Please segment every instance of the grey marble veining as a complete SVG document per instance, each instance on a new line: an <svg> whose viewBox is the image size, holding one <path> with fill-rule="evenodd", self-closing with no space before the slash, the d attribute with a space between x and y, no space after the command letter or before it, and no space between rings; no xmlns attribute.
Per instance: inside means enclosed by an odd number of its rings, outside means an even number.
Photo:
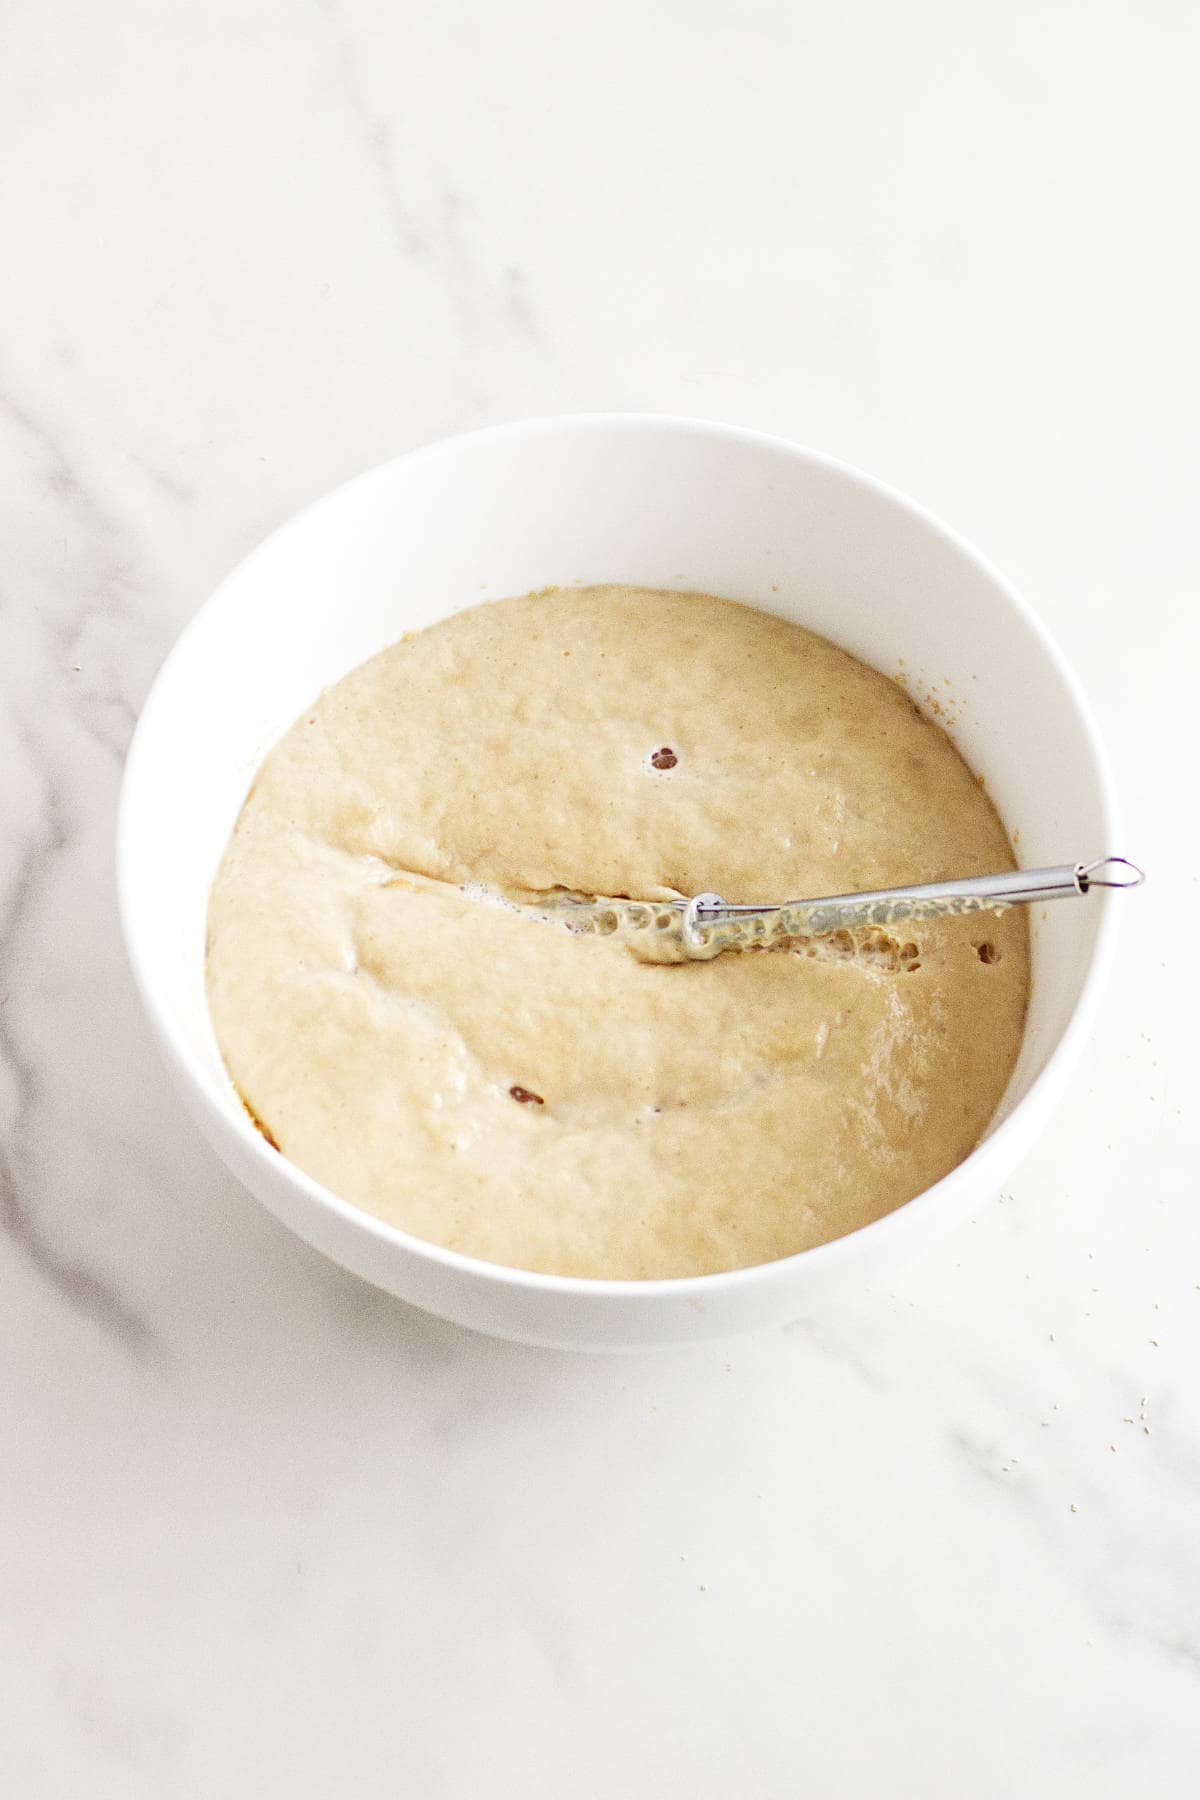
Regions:
<svg viewBox="0 0 1200 1800"><path fill-rule="evenodd" d="M1200 359L1194 329L1195 8L921 8L619 4L587 19L521 0L502 9L266 0L103 9L17 0L0 65L0 1005L0 1789L24 1800L460 1796L952 1798L1190 1796L1200 1741L1200 1270L1197 979L1188 918L1199 880L1189 841L1198 565L1192 522ZM442 433L522 413L625 406L726 417L812 442L912 491L975 539L1037 604L1089 687L1119 774L1128 849L1151 873L1128 906L1115 977L1080 1077L1010 1189L907 1267L776 1334L647 1358L580 1359L474 1339L371 1292L288 1236L216 1164L181 1113L142 1024L119 942L110 862L121 757L156 666L217 579L277 521L357 469Z"/></svg>

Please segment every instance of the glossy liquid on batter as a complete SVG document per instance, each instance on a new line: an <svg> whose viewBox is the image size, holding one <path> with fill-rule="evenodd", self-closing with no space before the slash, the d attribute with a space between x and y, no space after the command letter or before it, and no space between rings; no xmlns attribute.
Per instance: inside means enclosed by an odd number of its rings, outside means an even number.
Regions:
<svg viewBox="0 0 1200 1800"><path fill-rule="evenodd" d="M897 938L878 928L684 965L639 961L618 938L575 934L536 911L536 900L572 892L655 899L715 890L732 902L875 889L1012 868L1012 851L995 809L945 734L890 680L800 627L715 597L608 587L550 591L478 606L398 642L329 689L265 760L241 814L210 897L207 974L210 1009L231 1079L266 1136L293 1162L346 1199L420 1237L501 1264L580 1277L647 1278L699 1274L764 1262L843 1235L896 1208L954 1168L977 1143L1002 1095L1020 1046L1029 978L1025 913L926 922Z"/></svg>

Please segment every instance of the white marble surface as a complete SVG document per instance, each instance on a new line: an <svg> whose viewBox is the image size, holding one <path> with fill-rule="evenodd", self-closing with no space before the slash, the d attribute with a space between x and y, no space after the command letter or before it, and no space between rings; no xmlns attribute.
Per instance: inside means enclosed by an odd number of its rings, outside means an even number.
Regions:
<svg viewBox="0 0 1200 1800"><path fill-rule="evenodd" d="M1200 15L1191 1L997 6L619 1L604 8L302 0L14 0L0 57L0 1118L0 1792L25 1800L581 1796L581 1800L1191 1796L1200 1748L1200 1282L1195 948L1198 377L1194 208ZM280 518L356 469L435 435L520 414L599 407L697 412L779 431L863 464L945 514L1014 577L1048 618L1090 689L1119 771L1130 852L1147 862L1095 1043L1054 1128L1005 1194L893 1283L780 1333L686 1353L597 1361L476 1341L369 1292L290 1238L238 1190L183 1120L137 1015L114 923L109 843L123 748L157 663L218 576Z"/></svg>

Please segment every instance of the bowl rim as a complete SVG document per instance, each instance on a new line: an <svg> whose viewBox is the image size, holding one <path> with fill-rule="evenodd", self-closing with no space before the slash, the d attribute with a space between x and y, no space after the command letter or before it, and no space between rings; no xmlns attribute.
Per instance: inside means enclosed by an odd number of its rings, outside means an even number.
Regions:
<svg viewBox="0 0 1200 1800"><path fill-rule="evenodd" d="M548 1274L487 1261L415 1236L339 1196L268 1145L240 1106L236 1112L197 1063L159 998L137 932L133 897L137 798L157 716L174 669L186 660L192 638L227 600L228 592L282 535L342 500L348 491L381 479L400 466L452 457L467 448L522 438L617 430L707 438L772 453L834 474L903 513L977 567L1028 628L1058 675L1076 711L1092 763L1107 845L1118 842L1116 798L1108 762L1093 712L1078 679L1044 622L990 561L936 515L889 484L834 456L757 429L671 413L590 411L532 416L468 431L422 444L356 474L289 515L230 569L180 632L152 682L129 745L120 789L115 842L118 909L126 951L139 995L156 1037L196 1103L258 1160L269 1182L280 1176L310 1202L392 1253L400 1251L457 1278L565 1300L614 1300L646 1307L660 1300L704 1303L777 1281L802 1267L806 1274L846 1263L910 1229L952 1196L984 1158L1015 1163L1024 1145L1029 1123L1039 1105L1048 1105L1069 1072L1093 1018L1113 957L1117 919L1111 893L1099 896L1101 913L1093 952L1074 1008L1047 1060L1009 1115L948 1174L891 1212L841 1237L772 1261L703 1275L621 1280Z"/></svg>

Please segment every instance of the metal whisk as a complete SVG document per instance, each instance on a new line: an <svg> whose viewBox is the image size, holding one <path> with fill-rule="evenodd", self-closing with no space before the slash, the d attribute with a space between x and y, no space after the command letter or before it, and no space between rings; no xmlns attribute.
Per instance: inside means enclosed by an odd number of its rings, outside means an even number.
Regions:
<svg viewBox="0 0 1200 1800"><path fill-rule="evenodd" d="M712 959L724 950L766 947L791 939L816 937L846 928L887 925L982 912L1000 912L1011 906L1084 896L1093 888L1133 889L1145 881L1143 870L1123 856L1106 856L1093 861L876 891L775 903L730 904L714 893L703 893L688 900L634 901L564 894L536 910L581 933L621 934L638 957L659 962Z"/></svg>

